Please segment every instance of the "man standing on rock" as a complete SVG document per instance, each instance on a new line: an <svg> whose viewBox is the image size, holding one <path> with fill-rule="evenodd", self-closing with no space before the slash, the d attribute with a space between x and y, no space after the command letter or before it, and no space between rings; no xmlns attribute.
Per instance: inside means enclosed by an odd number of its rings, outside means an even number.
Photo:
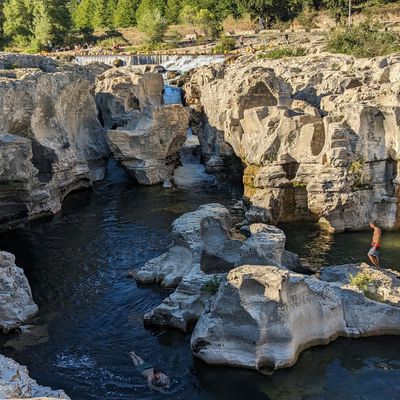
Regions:
<svg viewBox="0 0 400 400"><path fill-rule="evenodd" d="M370 252L369 250L368 255L368 256L371 261L375 267L380 268L379 259L379 251L381 247L381 229L376 225L378 224L374 221L373 221L369 224L371 229L373 229L373 235Z"/></svg>

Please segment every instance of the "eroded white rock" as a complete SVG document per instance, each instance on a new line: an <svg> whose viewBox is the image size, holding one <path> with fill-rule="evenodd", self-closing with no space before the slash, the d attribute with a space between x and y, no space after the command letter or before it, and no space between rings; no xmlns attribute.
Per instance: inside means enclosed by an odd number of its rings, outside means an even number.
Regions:
<svg viewBox="0 0 400 400"><path fill-rule="evenodd" d="M193 333L191 344L194 355L209 363L250 368L266 373L270 373L277 369L289 367L296 363L299 353L309 347L330 342L339 336L352 337L393 334L400 334L399 283L389 277L391 272L379 271L379 276L384 276L392 296L396 292L397 302L378 302L370 299L359 289L340 283L338 269L329 271L329 267L325 269L325 277L329 277L337 282L329 282L313 277L298 274L272 266L251 266L245 265L232 270L228 275L227 281L221 286L208 311L201 316ZM354 272L365 270L364 266L352 266Z"/></svg>
<svg viewBox="0 0 400 400"><path fill-rule="evenodd" d="M31 399L44 400L59 399L72 400L61 390L53 390L48 387L40 386L36 381L29 377L29 370L24 366L22 366L13 360L2 355L0 355L0 399Z"/></svg>
<svg viewBox="0 0 400 400"><path fill-rule="evenodd" d="M15 265L15 257L9 253L0 251L0 328L5 334L21 325L33 317L38 313L38 308L33 300L30 286L23 270Z"/></svg>

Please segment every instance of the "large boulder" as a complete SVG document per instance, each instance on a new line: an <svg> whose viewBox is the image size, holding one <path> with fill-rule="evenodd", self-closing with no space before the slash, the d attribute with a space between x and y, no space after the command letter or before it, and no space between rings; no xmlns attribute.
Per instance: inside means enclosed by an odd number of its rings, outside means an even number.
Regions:
<svg viewBox="0 0 400 400"><path fill-rule="evenodd" d="M188 125L188 112L180 105L165 105L167 106L153 108L146 113L136 112L136 118L132 118L126 127L108 131L108 137L111 149L114 155L139 183L145 185L152 185L164 182L167 178L171 178L175 169L179 163L179 152L186 140Z"/></svg>
<svg viewBox="0 0 400 400"><path fill-rule="evenodd" d="M190 330L203 311L214 290L217 290L223 273L228 271L239 259L239 252L241 241L232 239L229 232L230 222L230 215L228 209L219 204L209 204L201 206L197 211L185 214L173 222L172 234L174 243L166 253L148 262L135 276L138 281L145 284L158 283L165 287L178 287L175 291L157 307L145 315L145 322L152 325L173 327L185 331Z"/></svg>
<svg viewBox="0 0 400 400"><path fill-rule="evenodd" d="M97 118L97 111L94 95L94 76L83 68L70 66L49 68L42 66L40 57L33 57L32 65L27 64L30 58L15 58L22 65L31 67L22 69L17 66L8 72L12 73L0 80L0 224L4 229L14 222L25 221L57 212L61 209L61 203L65 196L73 190L89 186L95 181L104 177L105 169L105 161L109 153L105 132ZM43 65L53 65L47 59L43 59Z"/></svg>
<svg viewBox="0 0 400 400"><path fill-rule="evenodd" d="M188 112L181 104L167 105L163 103L164 80L160 73L148 71L142 67L132 66L110 69L96 78L96 97L99 110L99 116L102 123L108 131L108 138L111 149L116 158L141 185L152 185L162 183L166 180L172 178L173 173L179 162L179 152L185 143L189 122Z"/></svg>
<svg viewBox="0 0 400 400"><path fill-rule="evenodd" d="M132 112L138 110L143 111L151 107L161 106L164 83L162 75L154 72L145 72L144 68L137 66L129 66L120 68L112 68L97 76L96 81L96 101L98 106L100 119L106 129L114 129L125 125L130 120Z"/></svg>
<svg viewBox="0 0 400 400"><path fill-rule="evenodd" d="M187 103L191 105L192 124L201 142L208 168L229 166L234 155L246 166L243 175L248 222L278 223L304 219L316 220L327 229L336 232L367 227L369 220L377 219L385 229L398 229L400 225L398 162L399 158L400 104L398 93L400 82L400 58L396 56L367 60L359 60L346 56L322 54L317 56L298 57L266 62L243 56L233 63L203 67L194 72L185 87Z"/></svg>
<svg viewBox="0 0 400 400"><path fill-rule="evenodd" d="M220 204L208 204L201 206L198 210L185 214L173 222L172 234L173 244L166 253L147 262L143 268L135 274L137 281L143 284L159 284L164 287L177 289L163 301L163 303L145 315L145 322L152 325L173 327L185 331L190 330L204 311L208 302L216 292L228 272L236 266L245 262L255 264L271 264L283 269L296 269L300 268L298 256L285 250L286 237L280 229L262 224L254 224L249 227L249 238L234 234L232 230L232 218L228 209Z"/></svg>
<svg viewBox="0 0 400 400"><path fill-rule="evenodd" d="M15 258L12 254L5 252L0 252L0 328L5 334L16 328L33 317L38 313L38 308L33 300L30 286L23 270L15 265Z"/></svg>
<svg viewBox="0 0 400 400"><path fill-rule="evenodd" d="M0 399L31 399L44 400L61 399L70 400L63 390L53 390L48 387L40 386L36 381L29 377L29 370L24 366L22 366L13 360L2 355L0 355Z"/></svg>
<svg viewBox="0 0 400 400"><path fill-rule="evenodd" d="M298 274L272 266L251 266L245 265L231 271L228 275L227 281L221 286L208 311L201 316L193 333L191 344L194 355L204 360L208 363L243 367L270 373L277 369L292 366L296 362L300 352L311 346L326 344L339 336L352 337L392 334L400 334L399 281L390 278L391 272L379 272L386 276L384 291L390 291L387 300L374 301L369 294L352 285L342 283L336 267L331 273L328 267L323 275L330 277L330 283L317 278ZM365 272L365 266L352 266L353 273ZM377 280L376 285L382 285Z"/></svg>

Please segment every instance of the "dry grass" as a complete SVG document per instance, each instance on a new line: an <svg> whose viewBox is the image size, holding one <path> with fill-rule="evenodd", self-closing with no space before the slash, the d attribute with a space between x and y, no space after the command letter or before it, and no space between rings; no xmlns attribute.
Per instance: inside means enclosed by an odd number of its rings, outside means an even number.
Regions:
<svg viewBox="0 0 400 400"><path fill-rule="evenodd" d="M235 19L231 16L227 17L222 23L224 30L226 33L230 33L237 34L237 33L253 31L257 28L257 26L255 22L251 20L250 16L247 15L239 19Z"/></svg>

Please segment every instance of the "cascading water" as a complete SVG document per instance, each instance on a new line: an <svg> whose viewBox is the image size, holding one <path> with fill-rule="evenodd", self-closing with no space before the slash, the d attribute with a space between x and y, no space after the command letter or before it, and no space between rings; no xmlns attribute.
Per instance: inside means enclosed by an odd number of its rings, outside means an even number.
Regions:
<svg viewBox="0 0 400 400"><path fill-rule="evenodd" d="M175 170L174 177L174 181L177 186L182 188L208 183L212 183L216 180L214 177L206 173L204 165L200 163L201 155L200 143L197 136L193 135L192 130L189 128L186 142L180 152L180 160L182 165Z"/></svg>
<svg viewBox="0 0 400 400"><path fill-rule="evenodd" d="M131 56L123 55L99 55L75 56L75 62L80 65L87 65L93 63L104 63L110 65L114 65L115 61L118 60L122 61L123 65L161 65L167 70L172 70L184 73L190 70L204 65L208 65L216 63L222 63L225 58L224 56L204 55L192 56L194 55L158 55L155 54L151 55L135 55Z"/></svg>

